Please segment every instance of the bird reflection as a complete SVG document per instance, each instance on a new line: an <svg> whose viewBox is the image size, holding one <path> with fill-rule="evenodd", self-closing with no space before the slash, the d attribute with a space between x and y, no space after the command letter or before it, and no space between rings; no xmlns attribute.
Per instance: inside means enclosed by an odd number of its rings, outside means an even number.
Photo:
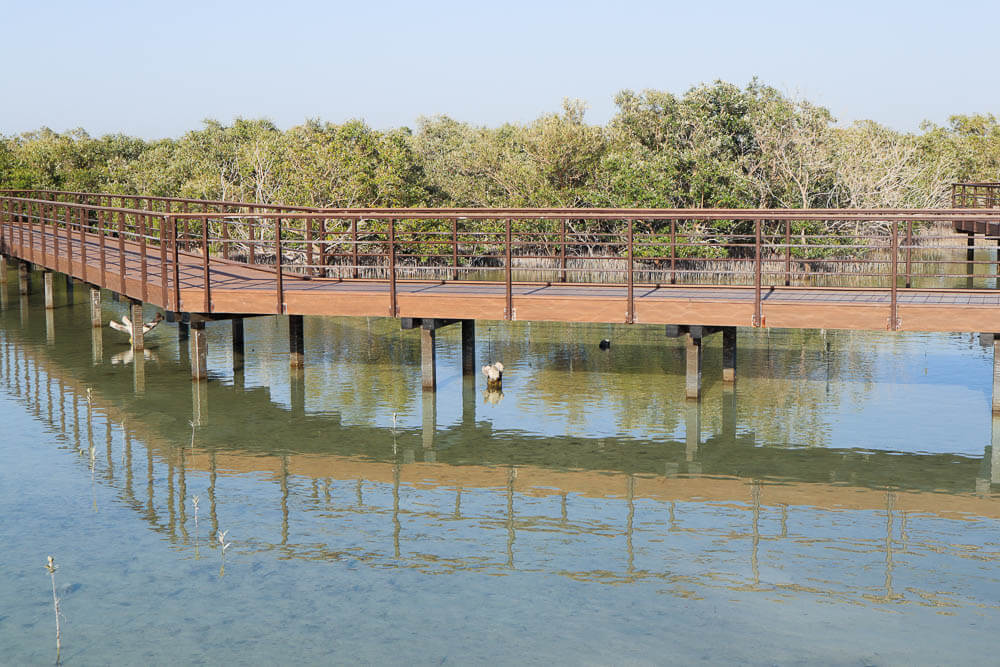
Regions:
<svg viewBox="0 0 1000 667"><path fill-rule="evenodd" d="M128 365L134 362L134 351L130 348L129 348L112 356L110 360L112 365ZM154 350L147 348L142 351L143 359L147 361L158 362L159 358Z"/></svg>

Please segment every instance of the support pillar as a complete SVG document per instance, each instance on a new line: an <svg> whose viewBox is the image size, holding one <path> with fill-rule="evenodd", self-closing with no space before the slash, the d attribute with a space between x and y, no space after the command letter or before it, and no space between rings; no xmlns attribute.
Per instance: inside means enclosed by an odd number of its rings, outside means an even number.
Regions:
<svg viewBox="0 0 1000 667"><path fill-rule="evenodd" d="M463 376L475 376L476 372L475 329L475 320L461 320L461 327L462 353L462 372Z"/></svg>
<svg viewBox="0 0 1000 667"><path fill-rule="evenodd" d="M702 339L691 334L692 333L685 334L686 348L686 381L685 386L686 398L691 399L696 399L700 398L702 370Z"/></svg>
<svg viewBox="0 0 1000 667"><path fill-rule="evenodd" d="M7 259L5 255L0 255L0 286L6 286L8 283L8 274L7 276L8 268Z"/></svg>
<svg viewBox="0 0 1000 667"><path fill-rule="evenodd" d="M290 368L289 382L290 394L290 402L292 415L296 417L303 417L305 414L305 389L304 372L302 368L296 367Z"/></svg>
<svg viewBox="0 0 1000 667"><path fill-rule="evenodd" d="M133 352L142 352L144 349L144 332L143 305L141 301L131 300L130 315L132 322L132 348ZM142 355L136 355L137 357Z"/></svg>
<svg viewBox="0 0 1000 667"><path fill-rule="evenodd" d="M688 472L695 473L700 473L700 467L696 461L701 442L701 401L688 401L685 407L685 458L687 462Z"/></svg>
<svg viewBox="0 0 1000 667"><path fill-rule="evenodd" d="M187 323L178 321L177 326L177 331L178 341L185 341L189 339L189 326Z"/></svg>
<svg viewBox="0 0 1000 667"><path fill-rule="evenodd" d="M102 318L102 297L100 288L96 287L90 287L90 303L91 325L94 329L101 329L103 325Z"/></svg>
<svg viewBox="0 0 1000 667"><path fill-rule="evenodd" d="M44 306L46 310L54 310L54 298L53 275L52 271L43 271Z"/></svg>
<svg viewBox="0 0 1000 667"><path fill-rule="evenodd" d="M19 294L23 296L30 294L31 283L30 278L30 263L21 260L18 267L18 276Z"/></svg>
<svg viewBox="0 0 1000 667"><path fill-rule="evenodd" d="M723 351L722 376L723 381L729 383L735 382L736 372L737 348L737 331L736 327L724 327L722 330Z"/></svg>
<svg viewBox="0 0 1000 667"><path fill-rule="evenodd" d="M242 370L244 365L245 348L244 335L244 318L234 318L231 320L232 330L232 358L234 371Z"/></svg>
<svg viewBox="0 0 1000 667"><path fill-rule="evenodd" d="M421 365L422 387L423 391L436 392L436 347L435 345L436 333L435 329L421 327L420 331L421 341Z"/></svg>
<svg viewBox="0 0 1000 667"><path fill-rule="evenodd" d="M299 315L288 315L289 341L289 363L292 368L300 368L304 367L304 337L303 316Z"/></svg>
<svg viewBox="0 0 1000 667"><path fill-rule="evenodd" d="M207 380L207 342L204 322L191 322L191 328L190 347L191 345L190 358L192 376L192 380L196 382Z"/></svg>
<svg viewBox="0 0 1000 667"><path fill-rule="evenodd" d="M731 445L735 444L736 438L736 424L737 418L736 393L733 384L725 384L722 390L722 431L721 435L725 445Z"/></svg>
<svg viewBox="0 0 1000 667"><path fill-rule="evenodd" d="M65 279L67 299L71 305L73 301L74 285L74 278L70 275L66 274Z"/></svg>

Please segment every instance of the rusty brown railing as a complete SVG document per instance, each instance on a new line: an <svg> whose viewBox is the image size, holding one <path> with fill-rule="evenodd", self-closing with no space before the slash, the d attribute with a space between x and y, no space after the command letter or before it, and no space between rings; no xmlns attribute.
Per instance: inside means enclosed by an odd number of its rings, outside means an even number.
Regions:
<svg viewBox="0 0 1000 667"><path fill-rule="evenodd" d="M952 208L1000 208L1000 183L994 182L968 182L951 184L951 196Z"/></svg>
<svg viewBox="0 0 1000 667"><path fill-rule="evenodd" d="M241 266L265 268L274 278L275 312L283 313L288 280L365 280L385 283L390 293L389 316L398 316L398 284L403 281L502 283L506 296L505 318L513 319L514 285L595 284L625 288L626 322L634 321L636 290L688 284L754 288L755 325L760 325L763 290L777 287L866 288L890 292L889 328L896 328L897 290L917 286L957 289L972 287L972 280L997 282L996 261L966 256L966 243L950 229L955 222L1000 223L1000 211L973 209L910 210L578 209L376 209L296 210L223 202L196 202L99 194L61 193L80 201L0 196L0 250L172 311L213 312L211 292L218 279L213 269ZM182 269L198 266L199 281L187 276L203 297L197 305L183 298ZM154 199L165 211L142 208ZM985 234L984 239L1000 241L1000 236Z"/></svg>

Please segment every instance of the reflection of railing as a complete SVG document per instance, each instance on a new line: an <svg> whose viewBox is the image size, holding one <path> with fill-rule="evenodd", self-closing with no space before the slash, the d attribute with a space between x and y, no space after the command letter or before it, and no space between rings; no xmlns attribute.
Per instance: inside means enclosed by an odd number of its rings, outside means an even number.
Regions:
<svg viewBox="0 0 1000 667"><path fill-rule="evenodd" d="M984 183L956 183L952 185L951 199L953 208L1000 208L1000 183L994 182Z"/></svg>
<svg viewBox="0 0 1000 667"><path fill-rule="evenodd" d="M735 590L799 593L838 601L935 605L937 591L920 590L921 572L940 570L942 557L963 565L948 598L952 604L981 605L984 597L972 588L977 576L989 576L996 556L991 544L993 523L964 517L965 538L955 545L952 524L940 527L947 514L924 523L926 511L907 506L921 495L880 491L881 505L866 510L880 522L856 521L845 533L843 513L768 499L785 488L745 479L727 499L661 499L641 493L649 478L626 474L615 475L616 494L598 499L546 490L537 496L519 480L517 465L497 469L493 486L474 488L403 482L409 464L393 463L389 479L347 472L348 460L332 456L331 466L340 476L311 477L295 470L293 457L284 454L272 474L277 484L259 483L255 494L248 496L244 486L232 501L222 469L231 468L231 457L189 448L186 442L159 451L138 436L112 403L52 376L42 356L0 334L0 376L6 391L55 432L55 438L80 456L80 469L88 471L95 483L112 489L151 529L190 553L201 547L215 547L211 535L219 529L219 510L244 511L237 550L277 553L280 557L361 562L378 567L415 568L429 573L539 571L596 583L658 582L690 595L690 585ZM884 582L870 577L871 566L855 568L843 550L884 559ZM196 534L191 498L208 484L200 534ZM280 509L280 517L245 506L248 498ZM895 565L892 554L901 548L908 554L905 564ZM815 579L817 561L828 569L820 582ZM983 549L971 553L969 544L984 539ZM762 567L780 570L777 582ZM366 529L346 530L357 519ZM895 586L893 577L904 577L905 586ZM670 479L671 489L685 480Z"/></svg>
<svg viewBox="0 0 1000 667"><path fill-rule="evenodd" d="M80 194L76 198L162 207L164 211L0 196L0 243L5 251L111 289L157 303L166 309L213 312L211 292L220 282L213 269L267 265L273 282L275 312L285 312L286 281L319 278L387 283L390 299L387 315L398 316L398 281L420 281L505 284L506 318L513 318L513 286L560 283L609 285L626 288L626 322L635 321L635 288L680 284L754 287L754 324L761 324L762 288L793 285L880 288L890 293L890 323L896 322L897 290L919 281L965 278L976 264L987 265L979 278L998 278L993 262L941 255L943 250L967 250L940 227L956 221L997 222L997 214L971 209L930 210L550 209L386 209L298 210L221 202L204 202L196 213L190 200ZM182 265L193 281L187 286L202 291L200 308L181 303Z"/></svg>

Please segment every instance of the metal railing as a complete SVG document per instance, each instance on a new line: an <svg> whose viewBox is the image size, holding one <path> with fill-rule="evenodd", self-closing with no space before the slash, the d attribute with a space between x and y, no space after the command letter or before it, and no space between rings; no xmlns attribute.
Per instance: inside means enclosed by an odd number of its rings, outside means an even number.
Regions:
<svg viewBox="0 0 1000 667"><path fill-rule="evenodd" d="M951 200L953 208L995 208L1000 207L1000 183L994 182L968 182L951 184Z"/></svg>
<svg viewBox="0 0 1000 667"><path fill-rule="evenodd" d="M390 299L387 316L398 316L399 283L410 281L503 284L506 319L513 319L514 286L563 284L625 287L626 322L635 322L635 289L714 285L754 289L754 325L761 326L762 290L775 287L866 288L887 291L890 297L889 329L897 328L897 290L917 286L954 289L973 288L973 281L998 281L996 261L968 256L966 241L950 229L956 221L1000 223L1000 213L973 209L764 210L732 209L388 209L291 210L263 206L251 212L235 209L253 206L228 202L196 202L205 211L176 210L179 200L165 200L163 211L103 204L144 203L142 198L97 194L100 204L0 196L0 247L5 252L174 311L212 312L213 268L241 266L267 268L274 281L274 312L283 313L290 280L363 280L387 283ZM200 268L201 304L182 300L181 269Z"/></svg>

